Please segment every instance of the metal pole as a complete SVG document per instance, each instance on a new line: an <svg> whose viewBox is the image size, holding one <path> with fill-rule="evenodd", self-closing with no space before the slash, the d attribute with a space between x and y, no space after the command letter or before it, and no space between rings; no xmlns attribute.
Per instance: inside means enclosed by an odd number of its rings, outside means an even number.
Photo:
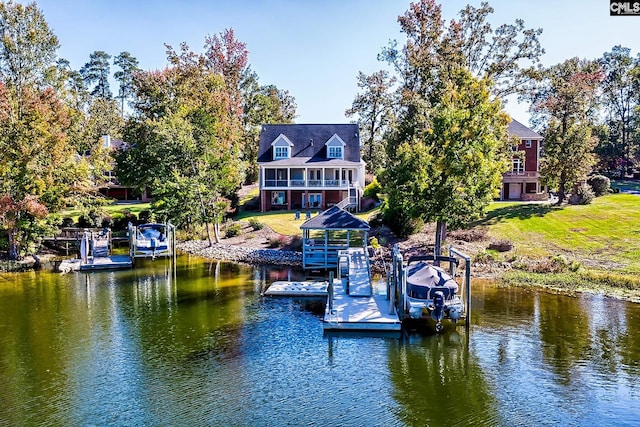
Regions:
<svg viewBox="0 0 640 427"><path fill-rule="evenodd" d="M328 298L328 304L329 313L330 315L333 310L333 297L334 299L333 290L334 275L333 271L330 271L329 274Z"/></svg>

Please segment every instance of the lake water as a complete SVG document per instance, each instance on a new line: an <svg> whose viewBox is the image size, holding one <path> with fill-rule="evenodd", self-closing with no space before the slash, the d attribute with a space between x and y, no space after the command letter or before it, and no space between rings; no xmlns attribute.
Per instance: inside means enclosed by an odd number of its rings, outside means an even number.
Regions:
<svg viewBox="0 0 640 427"><path fill-rule="evenodd" d="M212 262L183 255L174 274L166 261L148 262L132 271L62 274L43 272L0 275L0 426L203 426L538 426L626 426L640 425L640 305L597 297L569 297L530 290L501 288L487 282L473 281L472 327L433 336L406 333L402 338L323 334L321 303L262 297L261 292L273 281L297 275L284 270Z"/></svg>

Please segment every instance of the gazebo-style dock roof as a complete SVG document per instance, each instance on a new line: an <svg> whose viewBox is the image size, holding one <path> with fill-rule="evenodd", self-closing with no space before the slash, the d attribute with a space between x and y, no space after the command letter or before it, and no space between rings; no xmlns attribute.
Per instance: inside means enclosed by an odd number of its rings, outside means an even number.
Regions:
<svg viewBox="0 0 640 427"><path fill-rule="evenodd" d="M338 264L338 255L340 251L348 250L352 246L366 247L368 240L368 234L370 227L367 222L336 206L333 206L304 222L301 226L303 233L303 269L327 269L336 268Z"/></svg>

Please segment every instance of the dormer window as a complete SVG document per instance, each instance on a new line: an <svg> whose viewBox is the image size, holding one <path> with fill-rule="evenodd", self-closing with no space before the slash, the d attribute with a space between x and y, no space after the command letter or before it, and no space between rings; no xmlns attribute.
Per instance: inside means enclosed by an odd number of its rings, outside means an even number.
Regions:
<svg viewBox="0 0 640 427"><path fill-rule="evenodd" d="M273 152L273 160L287 159L291 157L291 148L293 145L289 139L285 135L281 134L272 142Z"/></svg>
<svg viewBox="0 0 640 427"><path fill-rule="evenodd" d="M289 147L276 146L275 148L274 146L274 160L290 158L289 151Z"/></svg>
<svg viewBox="0 0 640 427"><path fill-rule="evenodd" d="M341 147L334 146L332 147L328 147L328 158L335 158L342 159L343 157L343 148Z"/></svg>
<svg viewBox="0 0 640 427"><path fill-rule="evenodd" d="M327 158L332 159L344 159L344 148L346 144L344 142L336 133L326 142L327 154Z"/></svg>

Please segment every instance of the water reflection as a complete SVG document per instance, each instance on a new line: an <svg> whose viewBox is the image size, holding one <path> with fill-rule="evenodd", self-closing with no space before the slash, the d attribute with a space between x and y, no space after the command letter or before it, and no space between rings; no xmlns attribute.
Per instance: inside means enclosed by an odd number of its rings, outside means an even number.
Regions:
<svg viewBox="0 0 640 427"><path fill-rule="evenodd" d="M640 306L598 297L577 298L501 287L488 282L474 281L471 329L430 336L411 333L396 337L355 334L325 334L322 329L322 301L264 298L262 293L273 280L302 280L301 272L263 267L255 268L183 256L175 270L166 262L146 262L129 271L60 275L45 272L5 275L0 280L0 425L409 425L633 425L639 417L640 385Z"/></svg>

